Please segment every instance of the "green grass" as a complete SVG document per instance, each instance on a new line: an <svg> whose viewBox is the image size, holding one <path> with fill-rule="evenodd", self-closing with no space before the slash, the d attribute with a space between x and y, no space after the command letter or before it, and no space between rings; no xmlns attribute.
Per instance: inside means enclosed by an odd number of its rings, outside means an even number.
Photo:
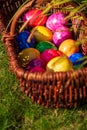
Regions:
<svg viewBox="0 0 87 130"><path fill-rule="evenodd" d="M0 130L87 130L87 107L86 103L84 106L78 108L70 109L59 109L43 108L43 107L31 102L31 100L22 92L21 91L19 84L14 74L12 74L9 70L8 60L7 57L7 53L6 53L4 44L0 41Z"/></svg>

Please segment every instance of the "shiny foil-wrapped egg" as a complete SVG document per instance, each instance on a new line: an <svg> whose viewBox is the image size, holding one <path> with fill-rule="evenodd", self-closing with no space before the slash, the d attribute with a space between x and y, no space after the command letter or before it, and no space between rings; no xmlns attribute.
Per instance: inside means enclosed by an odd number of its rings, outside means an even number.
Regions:
<svg viewBox="0 0 87 130"><path fill-rule="evenodd" d="M44 51L48 49L52 49L57 50L57 47L55 45L48 41L42 41L38 43L37 42L36 49L38 50L42 53Z"/></svg>
<svg viewBox="0 0 87 130"><path fill-rule="evenodd" d="M68 57L63 55L63 56L56 57L51 60L47 63L46 70L49 72L65 72L71 70L73 70L73 66L72 62L68 59Z"/></svg>
<svg viewBox="0 0 87 130"><path fill-rule="evenodd" d="M45 72L46 70L44 68L37 66L32 68L31 67L30 72L34 73L32 72Z"/></svg>
<svg viewBox="0 0 87 130"><path fill-rule="evenodd" d="M70 61L74 64L72 65L77 65L81 64L84 60L80 61L80 60L83 56L83 54L79 52L77 53L75 53L69 56Z"/></svg>
<svg viewBox="0 0 87 130"><path fill-rule="evenodd" d="M37 27L32 30L34 30L33 35L35 37L36 41L40 42L41 41L52 41L53 34L52 33L49 29L44 26L37 26Z"/></svg>
<svg viewBox="0 0 87 130"><path fill-rule="evenodd" d="M20 64L24 67L32 60L36 58L40 58L40 53L37 49L33 48L29 48L22 50L18 55L18 57Z"/></svg>
<svg viewBox="0 0 87 130"><path fill-rule="evenodd" d="M46 64L45 61L44 61L41 59L34 59L32 60L26 65L26 69L29 70L30 70L35 67L40 67L44 69L46 68Z"/></svg>
<svg viewBox="0 0 87 130"><path fill-rule="evenodd" d="M79 46L77 45L75 40L71 39L66 39L68 40L65 40L60 44L59 49L61 51L69 57L71 55L77 52L79 52Z"/></svg>
<svg viewBox="0 0 87 130"><path fill-rule="evenodd" d="M64 25L68 24L67 23L67 21L63 18L65 18L65 14L61 12L57 12L55 13L54 13L48 17L46 24L46 27L53 31L57 31L59 27L59 26Z"/></svg>
<svg viewBox="0 0 87 130"><path fill-rule="evenodd" d="M59 46L63 41L67 39L71 39L72 38L72 34L67 27L63 26L60 26L56 32L54 32L53 37L53 42L55 45L55 46L59 47Z"/></svg>
<svg viewBox="0 0 87 130"><path fill-rule="evenodd" d="M36 46L36 42L34 38L35 37L32 37L30 43L29 41L29 44L27 40L30 34L31 33L27 31L23 31L19 33L18 34L16 37L17 44L18 46L18 50L19 52L23 50L24 49L32 47L35 47Z"/></svg>
<svg viewBox="0 0 87 130"><path fill-rule="evenodd" d="M28 11L24 14L23 19L24 22L28 20L29 22L28 21L28 26L33 27L40 25L44 25L46 23L47 17L45 14L42 14L42 10L38 9L32 9Z"/></svg>
<svg viewBox="0 0 87 130"><path fill-rule="evenodd" d="M47 63L52 59L55 57L59 57L57 56L65 55L60 51L59 51L51 49L48 49L42 52L40 58L41 56L41 60L42 58L44 62L45 61Z"/></svg>

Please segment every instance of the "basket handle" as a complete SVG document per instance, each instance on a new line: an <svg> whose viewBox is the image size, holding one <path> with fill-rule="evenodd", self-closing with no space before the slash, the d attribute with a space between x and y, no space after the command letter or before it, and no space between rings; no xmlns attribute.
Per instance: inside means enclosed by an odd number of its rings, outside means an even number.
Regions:
<svg viewBox="0 0 87 130"><path fill-rule="evenodd" d="M13 35L14 35L15 31L15 29L17 22L18 19L22 14L23 13L29 9L29 7L30 7L34 4L35 0L33 0L29 2L22 7L22 9L21 9L16 13L14 18L13 19L10 30L10 34Z"/></svg>
<svg viewBox="0 0 87 130"><path fill-rule="evenodd" d="M13 35L15 34L15 29L17 22L18 18L25 12L30 8L28 7L33 7L33 5L34 5L38 6L44 2L46 2L46 0L30 0L32 1L30 1L26 4L18 11L13 19L10 29L10 34ZM47 0L48 1L50 0Z"/></svg>

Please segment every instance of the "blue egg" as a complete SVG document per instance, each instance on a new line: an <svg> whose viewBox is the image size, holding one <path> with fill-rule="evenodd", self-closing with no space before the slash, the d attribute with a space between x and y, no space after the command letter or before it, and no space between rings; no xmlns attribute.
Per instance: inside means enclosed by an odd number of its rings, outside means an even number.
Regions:
<svg viewBox="0 0 87 130"><path fill-rule="evenodd" d="M74 64L72 65L78 65L82 63L84 61L77 61L80 60L83 56L83 54L81 53L75 53L70 56L69 57L70 61Z"/></svg>
<svg viewBox="0 0 87 130"><path fill-rule="evenodd" d="M23 49L30 48L30 47L35 48L36 44L36 40L35 42L34 36L31 40L29 44L27 41L27 40L30 34L31 33L27 31L23 31L21 32L16 36L16 40L18 45L18 50L19 52L23 50Z"/></svg>

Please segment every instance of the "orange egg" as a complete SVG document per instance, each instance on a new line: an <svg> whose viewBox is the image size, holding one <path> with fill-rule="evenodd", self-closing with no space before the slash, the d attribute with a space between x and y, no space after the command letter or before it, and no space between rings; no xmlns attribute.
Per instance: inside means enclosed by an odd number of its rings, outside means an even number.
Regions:
<svg viewBox="0 0 87 130"><path fill-rule="evenodd" d="M77 52L79 52L79 46L77 45L75 40L71 39L66 39L68 40L65 40L60 44L59 49L61 51L67 55L68 56L69 56Z"/></svg>

